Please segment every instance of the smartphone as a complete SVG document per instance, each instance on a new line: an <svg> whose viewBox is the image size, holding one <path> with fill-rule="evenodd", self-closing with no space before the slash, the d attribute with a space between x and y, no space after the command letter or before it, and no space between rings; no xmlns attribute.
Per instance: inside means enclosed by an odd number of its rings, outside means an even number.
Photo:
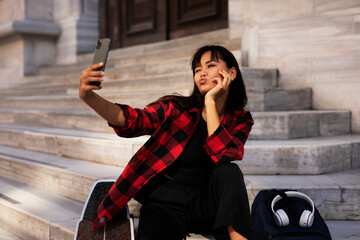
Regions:
<svg viewBox="0 0 360 240"><path fill-rule="evenodd" d="M94 53L94 56L92 64L96 64L102 62L105 64L100 68L96 69L96 71L104 71L105 69L107 59L110 47L111 38L105 38L97 41ZM90 85L93 85L100 86L101 82L97 81L92 81L94 82L90 82Z"/></svg>

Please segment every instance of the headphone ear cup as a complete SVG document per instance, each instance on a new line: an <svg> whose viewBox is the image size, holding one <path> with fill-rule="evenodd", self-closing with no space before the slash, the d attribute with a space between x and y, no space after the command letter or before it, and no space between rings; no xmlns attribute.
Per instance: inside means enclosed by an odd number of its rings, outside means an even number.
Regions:
<svg viewBox="0 0 360 240"><path fill-rule="evenodd" d="M300 218L299 223L300 227L311 227L313 222L313 216L312 216L310 211L308 210L304 210Z"/></svg>
<svg viewBox="0 0 360 240"><path fill-rule="evenodd" d="M275 212L274 217L274 219L277 225L281 227L284 227L289 225L289 219L287 215L284 210L280 209L279 209Z"/></svg>

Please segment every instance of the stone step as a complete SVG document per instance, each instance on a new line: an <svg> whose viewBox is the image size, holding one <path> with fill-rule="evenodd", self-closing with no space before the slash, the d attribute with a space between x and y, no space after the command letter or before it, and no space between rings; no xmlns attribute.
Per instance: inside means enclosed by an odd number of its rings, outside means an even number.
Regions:
<svg viewBox="0 0 360 240"><path fill-rule="evenodd" d="M30 185L56 195L78 201L85 202L93 185L97 180L104 179L117 179L125 168L110 165L95 163L90 163L86 161L34 151L0 145L0 176L4 178ZM132 199L129 205L132 214L139 216L139 203Z"/></svg>
<svg viewBox="0 0 360 240"><path fill-rule="evenodd" d="M257 175L245 175L245 181L250 202L252 202L259 191L266 189L294 189L304 193L310 197L324 219L333 220L338 220L339 216L343 220L360 220L360 184L360 168L356 168L356 169L319 175L282 175L284 176L275 175L269 176L265 175L261 176Z"/></svg>
<svg viewBox="0 0 360 240"><path fill-rule="evenodd" d="M263 175L280 174L319 174L345 170L360 167L360 135L343 135L332 137L322 137L298 139L286 140L248 140L245 146L245 152L244 159L238 163L246 174L259 174ZM149 137L145 136L132 139L120 138L114 134L108 133L98 133L85 131L38 127L21 126L0 124L0 144L7 146L18 147L30 150L38 151L57 155L99 163L115 165L124 167L129 160Z"/></svg>
<svg viewBox="0 0 360 240"><path fill-rule="evenodd" d="M146 76L147 72L146 71L146 65L144 64L137 64L133 65L127 65L115 67L107 67L105 71L107 78L109 81L113 79L122 79ZM81 75L81 71L84 69L79 69L78 71L65 73L56 75L46 75L49 82L51 84L55 85L73 83L77 84L79 83L79 79Z"/></svg>
<svg viewBox="0 0 360 240"><path fill-rule="evenodd" d="M71 73L78 73L82 70L92 65L92 58L91 60L77 63L59 65L42 67L39 68L39 75L45 75L50 76L66 74ZM116 62L115 59L109 57L106 63L106 69L110 68L114 68Z"/></svg>
<svg viewBox="0 0 360 240"><path fill-rule="evenodd" d="M138 56L130 58L111 58L107 61L105 70L106 74L112 78L115 75L129 71L137 70L144 71L147 75L151 75L167 73L176 73L180 71L187 71L191 72L191 57L195 50L189 50L185 51L180 51L179 55L175 53L171 54L168 52L160 54L155 54L152 56ZM51 78L64 75L79 74L84 69L90 66L93 62L89 62L85 63L69 65L57 66L44 68L40 71L40 75L46 75ZM243 54L239 47L238 49L230 50L236 58L239 64L241 63Z"/></svg>
<svg viewBox="0 0 360 240"><path fill-rule="evenodd" d="M27 109L31 108L42 109L77 109L86 110L90 108L87 105L79 99L78 94L73 94L71 95L58 95L50 96L52 95L28 96L19 96L9 97L0 102L0 108L8 108ZM124 104L128 104L135 107L143 107L152 102L165 95L175 93L170 90L159 90L157 91L141 91L133 92L113 93L99 92L99 94L103 96L108 100L112 102L120 102ZM189 95L190 90L185 90L181 91L176 91L177 93L185 95Z"/></svg>
<svg viewBox="0 0 360 240"><path fill-rule="evenodd" d="M121 49L111 50L109 54L109 58L107 63L106 72L110 79L114 78L127 77L143 76L147 73L152 74L157 74L163 72L171 72L175 69L181 68L190 71L190 59L197 48L206 44L220 44L226 47L233 52L239 62L240 66L247 66L246 53L241 51L241 39L227 39L228 33L228 29L217 31L209 33L201 34L179 39L174 41L168 41L142 45L125 48ZM78 82L78 78L82 70L92 63L93 53L78 56L78 62L74 64L62 65L40 68L40 76L25 77L22 81L30 83L39 82L43 83L46 81L54 83L65 83ZM169 61L175 60L171 65ZM181 62L177 60L182 59Z"/></svg>
<svg viewBox="0 0 360 240"><path fill-rule="evenodd" d="M192 90L193 86L193 77L191 71L188 69L179 69L177 65L177 71L168 71L167 69L163 72L159 72L154 75L150 75L127 79L109 79L109 81L105 78L102 91L105 92L124 92L144 90L169 89L173 91L180 90ZM277 87L277 69L242 68L242 73L246 86L250 89L255 88L258 92L258 88L271 89ZM70 87L67 93L77 93L78 89L78 82Z"/></svg>
<svg viewBox="0 0 360 240"><path fill-rule="evenodd" d="M306 138L322 136L332 136L350 134L351 115L349 111L340 111L311 110L307 111L300 111L266 112L252 112L255 124L253 126L249 139L285 139Z"/></svg>
<svg viewBox="0 0 360 240"><path fill-rule="evenodd" d="M183 73L178 69L174 72L145 76L122 78L109 78L107 75L103 84L102 92L114 92L154 90L173 89L174 92L177 89L192 89L193 85L193 77L190 69L186 69ZM76 94L78 91L78 79L79 73L75 73L78 75L69 78L72 82L65 81L61 82L57 81L51 84L52 77L48 76L39 76L40 80L20 85L13 88L5 89L0 89L1 97L10 96L18 96L51 95ZM277 69L263 69L242 67L242 73L246 87L257 87L270 88L277 87L278 76L277 73Z"/></svg>
<svg viewBox="0 0 360 240"><path fill-rule="evenodd" d="M74 130L70 130L54 128L36 127L13 125L8 125L0 124L0 144L2 145L21 148L31 150L78 159L99 163L119 166L124 167L131 158L142 145L148 140L148 136L143 136L135 138L119 138L116 134L108 133L98 133L86 131Z"/></svg>
<svg viewBox="0 0 360 240"><path fill-rule="evenodd" d="M245 153L242 161L239 162L239 166L243 169L244 173L248 174L271 175L279 174L284 175L289 174L298 175L305 174L314 175L346 170L360 167L360 135L347 135L296 139L284 140L248 140L245 146Z"/></svg>
<svg viewBox="0 0 360 240"><path fill-rule="evenodd" d="M359 240L360 238L360 221L331 221L327 220L326 223L329 229L331 234L332 240Z"/></svg>
<svg viewBox="0 0 360 240"><path fill-rule="evenodd" d="M102 84L103 88L101 92L113 93L118 92L129 92L149 90L152 91L156 90L173 89L174 92L177 89L191 89L193 86L192 74L189 70L185 72L179 72L168 74L164 74L123 78L115 78L113 79L106 76L105 80ZM69 82L49 84L50 77L42 82L38 82L35 84L25 84L12 88L0 90L1 97L12 96L35 96L40 94L43 95L53 95L76 94L78 93L79 81L79 75L75 82Z"/></svg>
<svg viewBox="0 0 360 240"><path fill-rule="evenodd" d="M23 78L22 85L30 85L34 84L36 85L43 84L48 86L55 85L59 85L63 84L65 85L73 83L78 84L81 73L85 68L91 66L91 63L87 65L81 65L72 67L71 70L61 72L57 74L43 73L41 75L25 77ZM105 72L106 72L108 80L114 79L127 78L131 78L141 76L146 76L146 65L142 63L137 64L129 64L115 67L114 64L107 64Z"/></svg>
<svg viewBox="0 0 360 240"><path fill-rule="evenodd" d="M51 85L50 83L49 85L47 81L44 83L40 83L38 82L34 84L26 84L18 86L17 86L13 88L2 89L0 90L1 98L15 96L35 96L40 94L43 95L63 95L68 94L68 90L69 86L68 84L56 85Z"/></svg>
<svg viewBox="0 0 360 240"><path fill-rule="evenodd" d="M241 53L241 39L230 39L226 38L227 30L222 30L209 33L195 35L188 38L184 38L169 42L169 41L153 43L118 49L110 50L107 61L107 65L112 66L120 66L132 64L159 63L164 63L171 59L186 58L187 66L189 66L190 60L196 49L206 44L220 44L232 51L239 51L234 53L238 60L240 65L247 65L246 53ZM77 63L40 68L40 74L51 75L55 75L77 71L78 68L82 69L92 64L93 53L80 56L79 55Z"/></svg>
<svg viewBox="0 0 360 240"><path fill-rule="evenodd" d="M183 71L183 72L187 71L192 72L191 67L191 55L180 58L176 58L170 57L166 59L161 60L163 61L152 60L146 63L146 74L148 75L152 75L168 73L168 74L175 73L179 71ZM242 54L241 50L234 50L232 52L236 59L237 59L238 63L241 63L241 58Z"/></svg>
<svg viewBox="0 0 360 240"><path fill-rule="evenodd" d="M129 64L140 64L138 63L153 65L153 64L162 65L166 65L170 61L172 62L178 60L182 60L181 63L186 70L191 70L191 59L197 48L193 46L185 46L180 48L170 49L160 49L155 52L139 54L134 56L120 56L122 57L115 56L113 59L115 63L115 66L121 66ZM241 44L239 43L240 39L232 39L234 40L225 41L223 45L234 55L238 62L239 66L246 66L244 64L246 52L241 50Z"/></svg>
<svg viewBox="0 0 360 240"><path fill-rule="evenodd" d="M278 87L278 80L279 74L277 69L252 68L248 67L241 67L240 70L241 70L242 76L245 82L246 87L254 87L273 88Z"/></svg>
<svg viewBox="0 0 360 240"><path fill-rule="evenodd" d="M10 232L15 233L21 238L26 239L59 240L72 240L76 223L81 214L83 203L55 195L25 184L4 178L0 176L0 192L3 196L0 199L0 221L5 229Z"/></svg>
<svg viewBox="0 0 360 240"><path fill-rule="evenodd" d="M123 63L117 63L113 60L108 62L105 71L108 81L115 79L130 79L141 76L152 76L166 74L176 74L180 72L187 72L192 75L190 63L190 55L186 57L169 57L167 58L163 56L156 55L157 58L162 58L162 62L161 60L154 59L138 61L130 61L126 58ZM60 66L56 67L48 73L43 71L42 75L39 76L39 80L34 79L34 77L29 77L29 80L36 82L45 83L55 85L70 83L78 84L79 78L81 74L81 71L90 65L81 64L79 65L64 67ZM239 62L242 54L240 50L235 50L233 52ZM26 82L31 83L31 82L26 80ZM258 73L260 76L264 75Z"/></svg>
<svg viewBox="0 0 360 240"><path fill-rule="evenodd" d="M54 194L75 200L85 202L89 192L94 182L100 179L117 179L123 171L123 167L114 166L96 163L65 157L18 148L4 146L0 144L0 176L33 186Z"/></svg>
<svg viewBox="0 0 360 240"><path fill-rule="evenodd" d="M0 220L6 230L15 233L24 239L73 239L77 219L80 217L83 205L81 202L76 201L52 194L31 186L1 177L0 178L0 190L2 197L0 200L0 207L1 211ZM360 180L360 169L318 176L264 176L260 178L257 176L245 176L250 203L251 204L257 193L263 189L284 188L291 189L295 189L306 194L311 197L315 205L324 219L347 220L358 220L355 222L345 222L351 224L346 228L353 234L358 234L359 218L359 185L357 184ZM328 224L332 233L337 229L339 225L333 224ZM188 239L213 239L196 235ZM341 234L337 233L336 236L348 236L349 233ZM338 220L336 223L342 224Z"/></svg>
<svg viewBox="0 0 360 240"><path fill-rule="evenodd" d="M0 109L0 123L5 124L24 125L29 126L53 128L58 128L80 130L96 132L104 132L113 133L114 131L108 126L107 122L98 115L92 110L52 110L30 109Z"/></svg>
<svg viewBox="0 0 360 240"><path fill-rule="evenodd" d="M10 231L5 230L4 228L0 227L0 240L24 240L14 234L9 232Z"/></svg>
<svg viewBox="0 0 360 240"><path fill-rule="evenodd" d="M174 92L178 90L190 92L193 87L192 73L189 71L185 72L181 72L166 74L162 74L151 76L144 76L128 79L115 79L110 81L106 78L102 85L101 93L110 93L119 95L123 93L128 94L132 92L145 91L161 91ZM68 89L67 94L78 94L78 84L72 84Z"/></svg>
<svg viewBox="0 0 360 240"><path fill-rule="evenodd" d="M173 92L177 89L190 89L193 87L192 74L189 70L186 72L179 72L171 74L162 74L154 76L144 76L121 79L110 79L106 76L102 86L103 86L102 93L130 92L139 91L149 91L174 89ZM77 83L49 84L47 80L43 83L21 85L14 88L0 90L1 97L22 96L52 95L59 95L72 94L74 95L78 93L79 84L77 79Z"/></svg>
<svg viewBox="0 0 360 240"><path fill-rule="evenodd" d="M256 111L279 111L302 110L306 110L311 109L312 105L312 88L295 89L275 88L247 88L248 104L246 108L253 112Z"/></svg>
<svg viewBox="0 0 360 240"><path fill-rule="evenodd" d="M278 111L301 110L310 109L312 105L311 94L311 89L307 88L303 89L264 88L248 88L247 93L249 101L247 107L251 111ZM79 99L77 94L70 95L57 95L51 96L47 95L31 96L19 96L7 97L0 102L0 108L39 109L88 109L88 106ZM98 92L108 100L114 102L119 102L124 104L128 104L134 107L144 107L149 103L167 94L172 94L176 92L186 96L190 94L190 89L163 89L165 90L149 91L123 92L119 93L107 92Z"/></svg>
<svg viewBox="0 0 360 240"><path fill-rule="evenodd" d="M269 140L274 139L286 139L305 138L321 136L334 136L348 134L350 133L350 111L322 111L311 110L307 111L264 112L252 112L255 123L250 134L249 139ZM113 132L112 128L109 128L107 123L92 110L48 110L26 109L0 109L1 118L0 123L9 124L43 127L50 127L83 130L101 132Z"/></svg>
<svg viewBox="0 0 360 240"><path fill-rule="evenodd" d="M172 40L133 46L111 50L109 54L109 59L123 60L126 62L140 62L150 60L161 60L176 57L188 57L190 62L190 58L197 48L210 44L221 45L231 50L241 50L241 39L229 39L229 35L228 28L216 31L189 36ZM78 63L91 62L93 58L93 52L88 54L78 55ZM159 56L163 56L163 58L158 58ZM119 64L124 63L120 61Z"/></svg>

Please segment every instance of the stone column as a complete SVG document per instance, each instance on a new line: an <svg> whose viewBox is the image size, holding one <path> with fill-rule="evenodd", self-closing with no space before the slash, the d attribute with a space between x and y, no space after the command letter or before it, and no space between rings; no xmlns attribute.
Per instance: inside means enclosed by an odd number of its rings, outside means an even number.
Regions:
<svg viewBox="0 0 360 240"><path fill-rule="evenodd" d="M33 75L38 73L38 67L43 66L50 65L55 63L55 50L56 38L61 34L61 28L53 22L53 14L52 16L53 7L52 0L1 0L0 5L0 54L2 57L0 60L0 69L2 72L0 88L4 88L19 83L24 75Z"/></svg>
<svg viewBox="0 0 360 240"><path fill-rule="evenodd" d="M252 39L248 39L253 37L253 26L245 24L244 14L243 13L244 5L244 0L228 0L228 4L229 8L228 11L229 33L229 38L234 39L238 38L241 43L241 52L242 56L241 57L242 61L241 66L249 66L250 57L249 54L253 53L254 47L256 47L257 42ZM249 42L252 42L251 46L250 47Z"/></svg>
<svg viewBox="0 0 360 240"><path fill-rule="evenodd" d="M60 64L67 64L76 63L78 54L88 53L94 50L95 43L99 36L98 23L98 0L0 0L0 54L2 57L0 60L0 69L2 72L0 88L4 88L21 83L24 76L35 75L39 73L39 67Z"/></svg>
<svg viewBox="0 0 360 240"><path fill-rule="evenodd" d="M58 40L57 47L57 64L69 64L77 62L77 55L80 54L92 52L94 49L96 41L99 36L98 0L54 0L54 20L63 28L63 33Z"/></svg>

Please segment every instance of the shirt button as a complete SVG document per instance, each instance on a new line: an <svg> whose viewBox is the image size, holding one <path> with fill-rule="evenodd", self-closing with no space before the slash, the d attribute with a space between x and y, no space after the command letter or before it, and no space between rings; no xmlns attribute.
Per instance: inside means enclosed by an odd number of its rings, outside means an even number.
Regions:
<svg viewBox="0 0 360 240"><path fill-rule="evenodd" d="M106 218L104 217L100 219L99 223L102 224L105 222Z"/></svg>

